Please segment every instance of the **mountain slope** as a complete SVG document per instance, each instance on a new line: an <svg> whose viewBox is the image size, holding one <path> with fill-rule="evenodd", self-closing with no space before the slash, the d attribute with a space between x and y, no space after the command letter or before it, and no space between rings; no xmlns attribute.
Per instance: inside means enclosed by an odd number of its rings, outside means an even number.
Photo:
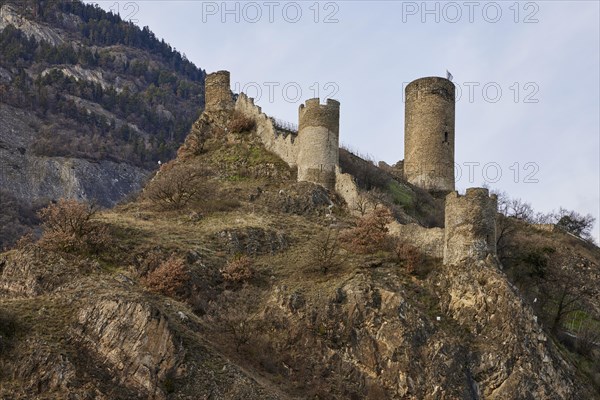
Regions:
<svg viewBox="0 0 600 400"><path fill-rule="evenodd" d="M508 281L497 260L467 261L457 266L444 266L439 258L398 256L378 235L370 238L371 251L361 252L355 229L362 225L336 194L312 183L296 182L294 170L264 148L254 131L225 132L224 127L201 117L204 141L201 152L182 151L177 159L163 166L138 199L99 214L94 221L109 230L112 240L105 250L64 253L40 243L24 245L0 256L0 317L3 323L0 346L0 398L79 398L232 399L547 399L599 398L589 377L582 376L570 354L542 326L521 292ZM599 249L554 233L545 238L560 250L578 253L588 261L591 282L598 269ZM577 264L565 267L577 272Z"/></svg>
<svg viewBox="0 0 600 400"><path fill-rule="evenodd" d="M94 6L72 1L4 1L0 3L0 137L0 190L22 202L33 205L64 197L92 200L104 206L112 206L129 193L140 189L145 179L158 162L172 158L204 104L203 84L205 74L163 41L159 41L146 26L142 29ZM0 233L1 246L14 239L14 234Z"/></svg>

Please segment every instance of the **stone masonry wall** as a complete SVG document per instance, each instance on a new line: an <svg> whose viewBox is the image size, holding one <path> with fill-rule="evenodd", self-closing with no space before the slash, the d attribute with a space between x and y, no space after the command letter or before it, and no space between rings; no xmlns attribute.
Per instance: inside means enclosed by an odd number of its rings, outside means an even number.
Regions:
<svg viewBox="0 0 600 400"><path fill-rule="evenodd" d="M339 165L339 110L340 104L337 100L328 99L325 105L320 104L320 100L318 98L307 100L299 109L298 155L297 159L298 169L298 180L317 183L329 189L335 189L336 170Z"/></svg>
<svg viewBox="0 0 600 400"><path fill-rule="evenodd" d="M428 77L415 80L406 87L405 96L405 145L404 176L407 181L426 190L442 192L453 191L455 186L454 171L455 123L455 85L447 79L436 77Z"/></svg>
<svg viewBox="0 0 600 400"><path fill-rule="evenodd" d="M496 195L489 196L488 189L480 188L469 188L464 196L460 196L456 191L446 195L445 218L444 253L444 265L456 264L465 259L483 260L489 255L496 255L496 227L497 199Z"/></svg>
<svg viewBox="0 0 600 400"><path fill-rule="evenodd" d="M228 71L220 71L207 75L205 82L205 92L206 102L205 113L213 121L224 123L230 117L232 111L238 112L254 120L256 124L256 132L266 148L280 157L290 166L298 168L298 181L306 181L319 184L329 189L335 189L336 181L339 165L339 116L340 102L330 99L323 106L318 98L308 100L299 107L299 127L298 132L290 131L276 125L274 120L263 113L260 107L254 104L254 100L241 92L234 104L232 94L230 90L230 75Z"/></svg>
<svg viewBox="0 0 600 400"><path fill-rule="evenodd" d="M417 224L401 224L396 221L392 221L388 226L390 235L395 236L417 248L424 254L430 257L442 259L444 250L444 229L440 228L426 228Z"/></svg>
<svg viewBox="0 0 600 400"><path fill-rule="evenodd" d="M234 107L233 95L230 89L230 73L227 71L219 71L207 75L205 81L205 112L217 115L224 112L230 112Z"/></svg>
<svg viewBox="0 0 600 400"><path fill-rule="evenodd" d="M336 170L335 185L335 191L343 198L347 205L350 212L359 215L358 211L356 209L358 200L360 196L360 192L358 187L353 176L347 173L342 173L338 167Z"/></svg>
<svg viewBox="0 0 600 400"><path fill-rule="evenodd" d="M256 123L256 133L260 138L266 149L274 153L284 160L290 166L295 167L297 162L298 145L297 144L297 134L278 130L273 123L272 119L262 112L261 107L255 105L253 99L248 97L242 92L239 96L235 105L235 111L239 112L248 117L253 119Z"/></svg>

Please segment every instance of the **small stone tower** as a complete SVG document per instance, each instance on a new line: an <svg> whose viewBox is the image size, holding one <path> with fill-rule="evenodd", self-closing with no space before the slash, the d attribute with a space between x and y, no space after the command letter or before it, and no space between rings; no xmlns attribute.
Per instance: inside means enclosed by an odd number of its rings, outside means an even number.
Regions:
<svg viewBox="0 0 600 400"><path fill-rule="evenodd" d="M455 190L454 165L455 125L455 86L450 80L438 77L427 77L418 79L407 85L405 92L405 135L404 176L407 181L428 191L446 193Z"/></svg>
<svg viewBox="0 0 600 400"><path fill-rule="evenodd" d="M229 71L220 71L206 75L205 80L205 109L204 111L215 116L219 116L224 113L230 113L234 107L234 102L232 93L230 89L230 75Z"/></svg>
<svg viewBox="0 0 600 400"><path fill-rule="evenodd" d="M482 188L469 188L463 197L455 191L446 196L445 211L444 263L448 265L456 264L465 259L478 260L484 259L489 255L496 255L496 229L497 195L489 195L488 189Z"/></svg>
<svg viewBox="0 0 600 400"><path fill-rule="evenodd" d="M320 98L314 98L307 101L299 107L298 153L297 157L298 173L298 181L306 181L319 184L329 189L334 189L336 169L339 164L339 116L340 104L337 100L328 99L325 105L320 104Z"/></svg>

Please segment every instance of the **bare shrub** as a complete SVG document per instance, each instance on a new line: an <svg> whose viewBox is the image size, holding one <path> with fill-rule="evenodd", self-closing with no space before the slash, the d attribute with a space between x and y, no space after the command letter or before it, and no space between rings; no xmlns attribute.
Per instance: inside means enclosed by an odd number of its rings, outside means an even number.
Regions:
<svg viewBox="0 0 600 400"><path fill-rule="evenodd" d="M354 206L354 210L359 212L361 216L365 216L370 211L384 205L387 200L387 196L385 192L378 188L373 188L367 192L361 192L358 196L355 202Z"/></svg>
<svg viewBox="0 0 600 400"><path fill-rule="evenodd" d="M250 118L246 116L241 113L235 112L232 117L228 123L227 128L229 132L234 133L250 132L254 129L256 125L254 119Z"/></svg>
<svg viewBox="0 0 600 400"><path fill-rule="evenodd" d="M223 278L226 282L237 283L243 282L247 281L253 277L254 273L253 266L253 262L251 258L245 255L240 255L229 261L223 270L221 271Z"/></svg>
<svg viewBox="0 0 600 400"><path fill-rule="evenodd" d="M340 252L339 235L339 231L329 228L324 238L322 237L317 237L312 244L313 252L310 261L312 267L315 268L324 274L340 266L342 262Z"/></svg>
<svg viewBox="0 0 600 400"><path fill-rule="evenodd" d="M199 168L188 165L176 165L171 168L159 172L159 173L146 189L146 197L153 203L162 209L180 209L186 206L190 201L198 199L203 195L210 191L210 186L206 178L210 175L210 170L203 168Z"/></svg>
<svg viewBox="0 0 600 400"><path fill-rule="evenodd" d="M345 231L340 234L340 240L344 247L350 251L365 254L373 253L384 250L388 250L390 246L390 239L387 226L392 220L392 215L388 208L380 207L359 219L356 227Z"/></svg>
<svg viewBox="0 0 600 400"><path fill-rule="evenodd" d="M368 194L368 198L372 207L374 208L378 208L379 206L383 207L386 202L387 198L387 194L383 190L376 187L369 190Z"/></svg>
<svg viewBox="0 0 600 400"><path fill-rule="evenodd" d="M256 308L258 301L249 289L245 288L235 292L231 291L225 291L219 302L213 302L209 315L214 318L215 326L232 339L227 343L234 343L236 352L240 352L243 346L247 345L259 334L263 327L263 323L259 320L259 315Z"/></svg>
<svg viewBox="0 0 600 400"><path fill-rule="evenodd" d="M354 210L359 212L361 216L364 216L367 212L370 207L371 203L370 199L366 194L362 193L360 193L356 199L354 206Z"/></svg>
<svg viewBox="0 0 600 400"><path fill-rule="evenodd" d="M514 219L508 217L498 212L496 219L496 243L498 256L503 260L510 255L510 247L514 244L510 242L512 238L517 229L517 225Z"/></svg>
<svg viewBox="0 0 600 400"><path fill-rule="evenodd" d="M408 273L414 274L419 266L423 261L422 253L416 247L409 244L405 242L400 240L397 243L394 249L394 253L400 266L404 268Z"/></svg>
<svg viewBox="0 0 600 400"><path fill-rule="evenodd" d="M70 252L75 251L82 251L97 252L108 246L110 239L107 227L92 219L97 211L96 207L88 203L71 200L61 199L56 203L51 205L39 211L38 215L42 221L42 226L44 230L39 242L39 245L49 250Z"/></svg>
<svg viewBox="0 0 600 400"><path fill-rule="evenodd" d="M583 239L593 243L594 241L592 234L592 230L595 222L595 218L591 214L583 215L572 210L568 210L561 207L555 217L557 227Z"/></svg>
<svg viewBox="0 0 600 400"><path fill-rule="evenodd" d="M181 299L188 295L188 283L190 280L190 273L185 260L181 257L177 256L174 253L170 258L160 264L156 269L149 273L143 281L143 283L150 291L172 297Z"/></svg>

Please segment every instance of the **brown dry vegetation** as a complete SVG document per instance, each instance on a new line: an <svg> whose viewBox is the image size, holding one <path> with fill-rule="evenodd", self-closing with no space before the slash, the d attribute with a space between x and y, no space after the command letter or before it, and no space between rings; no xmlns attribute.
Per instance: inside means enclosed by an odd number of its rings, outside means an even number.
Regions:
<svg viewBox="0 0 600 400"><path fill-rule="evenodd" d="M390 249L391 240L388 234L388 230L387 226L392 220L392 214L387 208L379 207L359 219L356 227L342 232L340 239L342 244L348 251L352 251L361 254L372 254L381 251L385 251Z"/></svg>
<svg viewBox="0 0 600 400"><path fill-rule="evenodd" d="M238 255L232 259L228 261L226 265L221 271L223 278L226 282L237 283L245 282L252 278L254 274L253 263L252 259L245 255Z"/></svg>
<svg viewBox="0 0 600 400"><path fill-rule="evenodd" d="M175 298L184 298L189 294L187 290L190 277L189 271L185 261L181 256L172 255L170 258L163 262L154 270L149 273L143 280L143 284L151 291Z"/></svg>
<svg viewBox="0 0 600 400"><path fill-rule="evenodd" d="M39 245L49 250L72 252L89 252L96 253L102 250L108 246L110 242L110 237L107 227L93 220L93 218L97 211L96 206L74 200L61 199L56 203L51 205L41 210L38 215L41 220L44 231L39 241Z"/></svg>
<svg viewBox="0 0 600 400"><path fill-rule="evenodd" d="M228 132L235 134L252 131L255 127L255 122L253 119L246 116L238 112L234 112L232 117L227 126Z"/></svg>
<svg viewBox="0 0 600 400"><path fill-rule="evenodd" d="M210 375L214 385L227 388L226 376L236 364L264 387L274 386L288 396L319 398L366 398L367 389L361 387L359 378L349 383L347 374L358 374L347 364L334 358L325 362L317 356L320 348L332 353L344 351L364 328L363 313L379 313L383 296L396 296L407 291L407 309L418 310L431 338L442 339L451 347L465 338L465 332L449 322L435 325L435 317L442 314L433 283L439 264L422 256L415 248L389 238L386 224L394 215L388 209L398 205L409 216L416 211L415 194L399 184L386 191L376 190L369 194L378 199L375 211L355 220L332 195L308 183L296 184L294 175L281 161L254 143L249 135L242 135L232 143L208 141L203 152L187 160L184 166L176 164L165 166L140 199L91 216L88 221L109 227L115 243L108 249L101 250L98 259L81 255L87 264L99 263L92 273L70 276L72 286L63 283L62 290L69 296L57 306L48 306L58 301L48 297L9 303L0 300L0 316L26 315L30 324L39 324L35 339L55 344L58 355L72 350L62 340L78 305L66 299L83 299L91 293L102 293L116 298L141 299L169 317L170 326L185 347L187 364ZM529 299L531 287L518 280L518 274L523 272L525 248L531 245L535 249L559 245L589 259L597 258L597 251L563 236L536 234L518 229L507 232L505 251L518 262L507 262L509 274ZM219 233L258 229L286 233L286 246L271 246L267 243L250 243L254 247L274 250L233 258L219 239ZM370 287L369 299L357 303L356 321L350 321L341 312L350 300L346 297L360 293ZM10 357L26 352L28 333L23 338L11 339L6 351ZM179 182L164 200L154 200L150 193L165 193L161 185ZM188 383L176 380L160 383L171 390L185 392ZM594 358L574 353L575 363L594 365ZM369 390L372 399L391 396L384 389ZM337 211L332 214L320 196L329 196ZM173 207L173 196L182 199L181 206ZM166 300L161 296L149 295L148 291L175 298ZM267 234L251 240L271 240ZM38 312L42 302L48 315ZM225 372L222 357L230 360ZM44 333L42 327L51 325L50 333ZM347 292L339 290L354 281ZM583 353L586 342L577 346ZM525 236L540 242L526 242Z"/></svg>
<svg viewBox="0 0 600 400"><path fill-rule="evenodd" d="M209 197L215 189L214 183L210 181L212 173L209 169L197 167L185 164L181 165L174 162L167 165L161 169L147 187L144 193L145 197L149 200L161 210L178 209L184 208L191 202L199 200L205 197Z"/></svg>

